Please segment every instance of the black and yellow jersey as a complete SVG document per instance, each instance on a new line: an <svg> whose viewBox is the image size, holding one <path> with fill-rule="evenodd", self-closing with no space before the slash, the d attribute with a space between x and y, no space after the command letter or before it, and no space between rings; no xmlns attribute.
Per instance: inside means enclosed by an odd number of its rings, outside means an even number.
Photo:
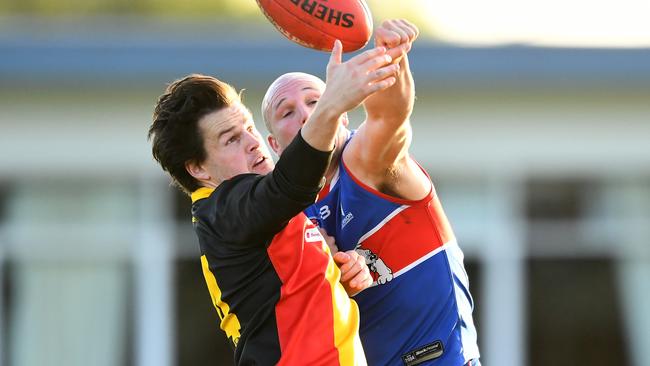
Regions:
<svg viewBox="0 0 650 366"><path fill-rule="evenodd" d="M301 211L314 202L331 155L311 148L299 135L285 151L273 172L267 175L243 174L222 183L215 189L203 187L192 194L192 216L202 255L201 260L204 274L212 300L221 320L220 326L235 347L235 364L240 365L366 365L358 334L359 315L356 303L348 297L339 282L340 274L319 231Z"/></svg>

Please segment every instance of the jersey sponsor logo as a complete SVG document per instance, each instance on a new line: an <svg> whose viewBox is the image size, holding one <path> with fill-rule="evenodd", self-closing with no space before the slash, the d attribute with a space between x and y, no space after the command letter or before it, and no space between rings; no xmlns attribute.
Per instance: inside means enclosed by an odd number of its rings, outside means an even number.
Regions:
<svg viewBox="0 0 650 366"><path fill-rule="evenodd" d="M318 242L322 242L324 239L320 232L319 232L318 228L312 227L314 228L309 228L305 230L304 240L308 243Z"/></svg>
<svg viewBox="0 0 650 366"><path fill-rule="evenodd" d="M403 355L402 358L405 366L413 366L418 365L424 362L438 358L442 355L444 351L442 342L438 340L434 342L421 347L415 350L409 352Z"/></svg>
<svg viewBox="0 0 650 366"><path fill-rule="evenodd" d="M365 262L369 269L373 278L374 282L380 285L386 284L386 283L391 281L394 278L393 271L384 263L385 262L370 250L359 247L354 250L365 258Z"/></svg>
<svg viewBox="0 0 650 366"><path fill-rule="evenodd" d="M343 218L342 220L341 227L341 228L345 228L345 227L354 217L354 215L350 212L347 213L347 215L344 211L342 203L341 206L341 214Z"/></svg>

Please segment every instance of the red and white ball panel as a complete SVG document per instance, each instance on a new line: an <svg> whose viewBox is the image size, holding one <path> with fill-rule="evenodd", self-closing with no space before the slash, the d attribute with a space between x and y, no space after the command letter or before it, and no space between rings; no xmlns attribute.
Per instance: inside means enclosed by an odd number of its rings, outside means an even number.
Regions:
<svg viewBox="0 0 650 366"><path fill-rule="evenodd" d="M372 34L372 17L368 7L364 0L257 0L259 7L275 27L284 35L291 40L306 47L326 51L331 51L335 40L339 39L342 43L344 52L349 52L357 50L365 46Z"/></svg>

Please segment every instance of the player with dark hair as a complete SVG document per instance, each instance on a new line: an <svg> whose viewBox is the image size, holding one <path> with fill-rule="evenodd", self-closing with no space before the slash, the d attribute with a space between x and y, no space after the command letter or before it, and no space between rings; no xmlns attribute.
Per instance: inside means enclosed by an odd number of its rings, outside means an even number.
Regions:
<svg viewBox="0 0 650 366"><path fill-rule="evenodd" d="M334 160L326 176L327 184L320 194L318 202L306 210L306 214L334 237L340 250L355 250L364 257L374 277L373 286L355 296L361 312L360 335L369 365L443 365L447 366L478 365L477 337L472 317L473 303L463 262L463 256L428 175L408 153L413 131L409 119L414 105L415 91L407 55L393 59L401 66L395 85L369 97L364 103L367 118L356 131L349 131L347 116L341 117ZM262 113L270 133L268 141L274 151L284 157L287 144L319 107L323 100L324 83L315 76L301 73L289 73L277 78L267 91L262 104ZM374 44L395 47L413 42L418 34L417 28L406 20L385 21L376 31Z"/></svg>
<svg viewBox="0 0 650 366"><path fill-rule="evenodd" d="M319 106L288 146L275 167L248 110L242 104L239 96L231 86L209 76L191 75L171 84L158 100L149 132L154 157L173 179L192 199L192 221L200 243L202 268L212 300L221 320L221 327L235 348L235 363L239 365L362 365L366 363L358 335L358 308L339 281L342 272L351 277L346 286L353 294L370 285L370 276L362 269L363 260L353 252L336 254L343 265L338 269L321 234L302 211L314 202L330 159L340 115L360 104L366 97L393 84L398 67L392 63L383 46L367 51L345 62L341 62L341 44L337 40L328 65L327 85Z"/></svg>

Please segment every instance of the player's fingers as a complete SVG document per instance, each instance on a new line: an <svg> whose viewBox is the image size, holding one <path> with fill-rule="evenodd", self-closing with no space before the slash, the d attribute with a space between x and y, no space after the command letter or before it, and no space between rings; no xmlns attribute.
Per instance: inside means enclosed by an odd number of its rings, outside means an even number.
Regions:
<svg viewBox="0 0 650 366"><path fill-rule="evenodd" d="M399 34L393 31L383 27L379 27L375 32L375 44L378 46L383 46L389 48L395 47L400 44L401 38Z"/></svg>
<svg viewBox="0 0 650 366"><path fill-rule="evenodd" d="M410 51L412 45L410 42L406 42L399 45L398 46L387 50L387 54L394 60L396 60L403 56Z"/></svg>
<svg viewBox="0 0 650 366"><path fill-rule="evenodd" d="M341 281L348 281L354 278L358 274L364 270L364 267L368 268L365 264L365 259L359 257L355 258L351 255L349 256L353 259L341 266L341 271L342 275L341 277Z"/></svg>
<svg viewBox="0 0 650 366"><path fill-rule="evenodd" d="M341 271L343 271L342 268L346 263L351 262L352 262L352 259L347 253L343 252L338 252L333 255L334 262L341 267Z"/></svg>
<svg viewBox="0 0 650 366"><path fill-rule="evenodd" d="M367 272L364 271L363 273L360 273L349 283L351 288L355 290L360 291L365 289L371 286L373 282L372 276Z"/></svg>
<svg viewBox="0 0 650 366"><path fill-rule="evenodd" d="M342 43L337 38L334 43L330 57L328 65L328 67L331 65L337 65L341 63L342 61Z"/></svg>
<svg viewBox="0 0 650 366"><path fill-rule="evenodd" d="M365 278L362 284L363 289L369 288L373 283L373 279L369 272L367 278Z"/></svg>
<svg viewBox="0 0 650 366"><path fill-rule="evenodd" d="M376 82L371 83L369 92L371 93L371 94L379 91L384 90L390 87L396 83L396 76L392 76Z"/></svg>
<svg viewBox="0 0 650 366"><path fill-rule="evenodd" d="M391 76L395 76L399 73L400 65L398 64L392 64L387 66L376 69L368 72L367 81L370 84L387 78Z"/></svg>
<svg viewBox="0 0 650 366"><path fill-rule="evenodd" d="M399 43L402 43L407 42L410 40L408 34L405 30L398 21L395 21L395 25L391 30L398 35L399 35Z"/></svg>
<svg viewBox="0 0 650 366"><path fill-rule="evenodd" d="M346 282L350 280L358 274L362 269L355 261L349 261L340 267L341 273L341 277L340 281L342 282Z"/></svg>
<svg viewBox="0 0 650 366"><path fill-rule="evenodd" d="M394 46L401 43L410 41L409 34L410 32L406 26L399 20L389 20L383 22L381 28L384 28L390 31L399 36L399 41Z"/></svg>
<svg viewBox="0 0 650 366"><path fill-rule="evenodd" d="M403 19L398 19L394 21L393 26L406 37L406 41L412 42L416 39L419 33L419 29L413 24Z"/></svg>
<svg viewBox="0 0 650 366"><path fill-rule="evenodd" d="M364 269L367 269L367 265L365 263L365 258L361 256L357 253L353 251L349 251L348 253L351 259L348 263L345 264L346 267L345 280L349 280L353 278L364 271Z"/></svg>
<svg viewBox="0 0 650 366"><path fill-rule="evenodd" d="M390 64L393 60L392 57L386 54L384 54L373 58L368 59L364 63L357 66L369 74L372 74L372 72Z"/></svg>
<svg viewBox="0 0 650 366"><path fill-rule="evenodd" d="M360 266L360 270L349 283L350 287L360 290L365 288L363 284L367 284L369 279L372 279L368 268L365 264L365 260L359 264ZM372 281L369 282L372 283Z"/></svg>
<svg viewBox="0 0 650 366"><path fill-rule="evenodd" d="M419 35L419 30L417 26L416 26L412 23L408 21L403 19L399 19L398 21L401 25L401 29L402 29L406 32L408 36L410 41L413 42Z"/></svg>
<svg viewBox="0 0 650 366"><path fill-rule="evenodd" d="M354 277L349 283L349 287L354 290L361 290L363 285L366 280L367 276L362 270L361 272L357 273Z"/></svg>
<svg viewBox="0 0 650 366"><path fill-rule="evenodd" d="M379 46L364 52L360 54L355 56L348 61L350 64L357 65L361 65L365 63L370 60L379 59L386 61L385 60L382 56L386 54L386 47Z"/></svg>

